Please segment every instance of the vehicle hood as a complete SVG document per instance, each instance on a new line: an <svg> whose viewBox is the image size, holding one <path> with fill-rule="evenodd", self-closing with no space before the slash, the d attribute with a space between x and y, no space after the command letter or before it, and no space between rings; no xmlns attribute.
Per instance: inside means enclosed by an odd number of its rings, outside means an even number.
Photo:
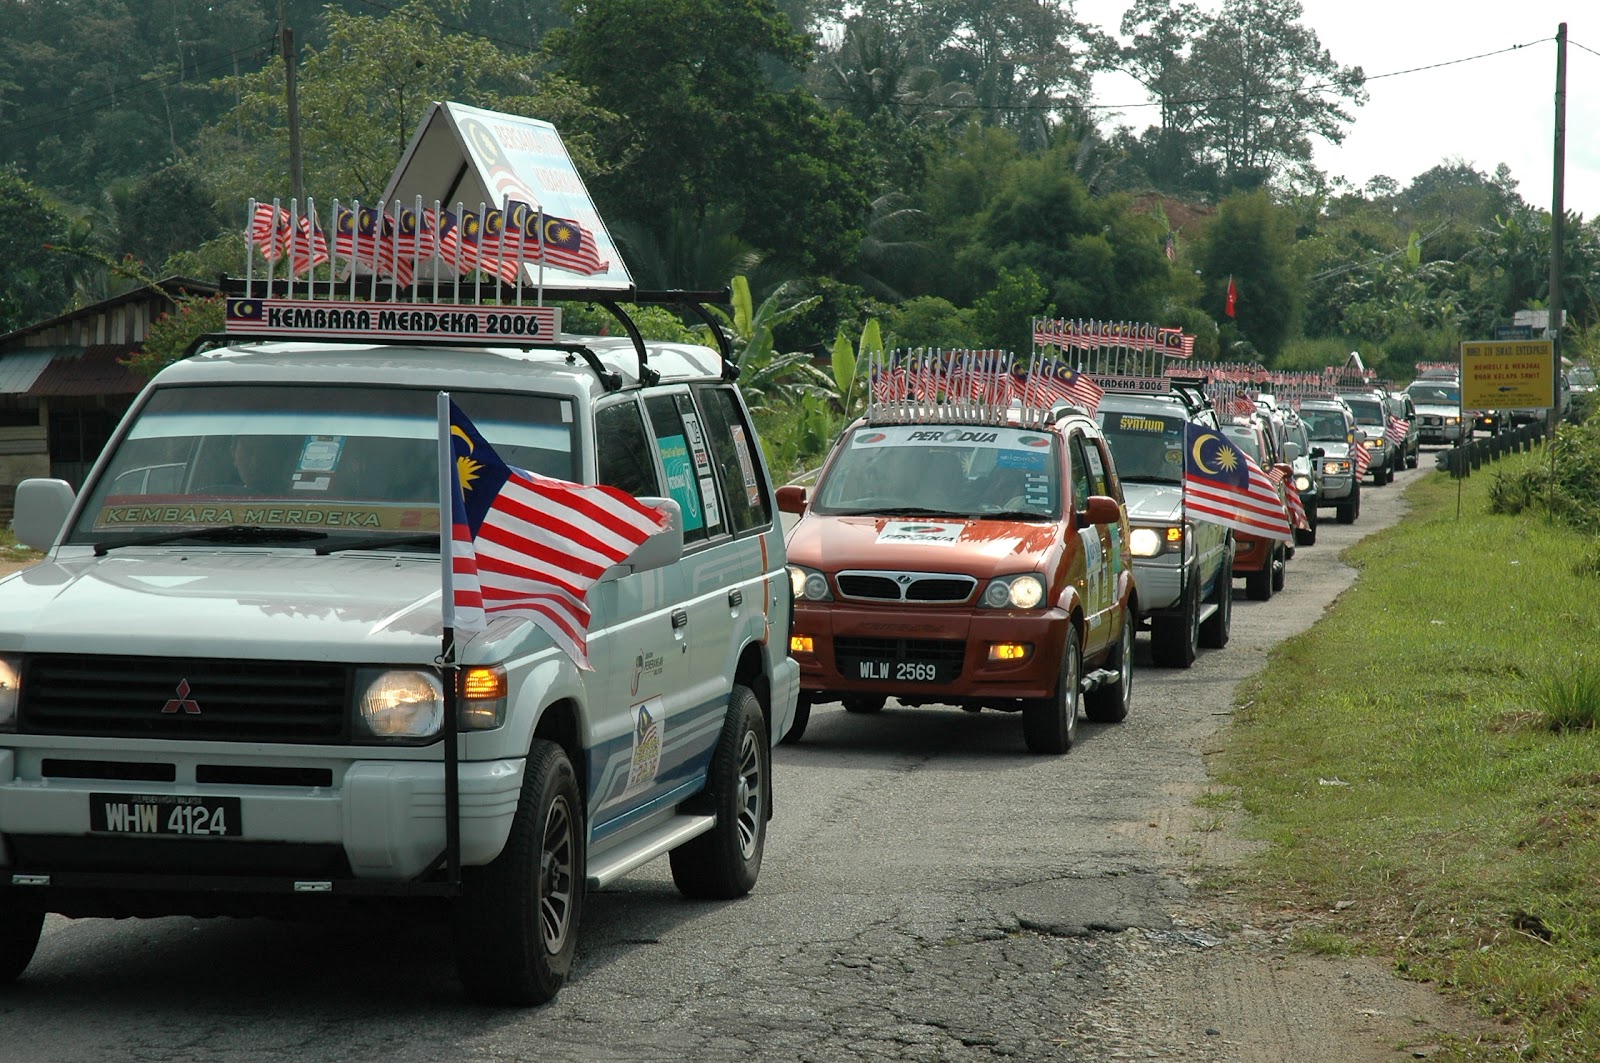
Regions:
<svg viewBox="0 0 1600 1063"><path fill-rule="evenodd" d="M1178 520L1183 501L1181 485L1130 483L1124 481L1123 488L1128 519L1130 523L1166 523Z"/></svg>
<svg viewBox="0 0 1600 1063"><path fill-rule="evenodd" d="M878 569L962 573L978 578L1041 569L1053 549L1059 548L1055 521L1040 523L951 518L913 518L873 516L832 516L807 513L791 530L786 547L789 562L832 572L859 569Z"/></svg>
<svg viewBox="0 0 1600 1063"><path fill-rule="evenodd" d="M1324 449L1324 459L1349 459L1350 444L1344 441L1320 441L1313 441L1312 445Z"/></svg>
<svg viewBox="0 0 1600 1063"><path fill-rule="evenodd" d="M79 652L384 663L431 661L438 652L442 626L439 564L434 557L340 554L318 557L308 550L146 549L117 550L105 556L43 561L0 581L0 649L36 652Z"/></svg>
<svg viewBox="0 0 1600 1063"><path fill-rule="evenodd" d="M1460 416L1460 410L1456 404L1415 403L1415 408L1418 415L1425 414L1439 416Z"/></svg>

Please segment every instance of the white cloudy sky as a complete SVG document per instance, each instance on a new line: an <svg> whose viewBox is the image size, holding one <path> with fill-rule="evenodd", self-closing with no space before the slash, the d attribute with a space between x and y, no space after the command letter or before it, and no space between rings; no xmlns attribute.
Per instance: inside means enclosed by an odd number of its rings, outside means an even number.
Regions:
<svg viewBox="0 0 1600 1063"><path fill-rule="evenodd" d="M1388 175L1404 186L1410 179L1447 159L1459 157L1490 174L1501 161L1509 166L1524 199L1547 210L1551 206L1557 26L1565 20L1568 30L1565 206L1592 220L1600 210L1600 4L1585 0L1302 0L1302 24L1312 28L1338 64L1361 67L1369 77L1475 56L1524 43L1529 47L1472 61L1369 82L1370 101L1358 110L1341 146L1315 141L1318 167L1359 187L1376 174ZM1117 36L1126 0L1076 0L1078 17ZM1102 75L1095 83L1095 103L1136 103L1146 99L1139 85L1125 75ZM1153 110L1127 110L1120 121L1141 129L1150 123ZM1219 0L1201 0L1201 7L1215 12Z"/></svg>

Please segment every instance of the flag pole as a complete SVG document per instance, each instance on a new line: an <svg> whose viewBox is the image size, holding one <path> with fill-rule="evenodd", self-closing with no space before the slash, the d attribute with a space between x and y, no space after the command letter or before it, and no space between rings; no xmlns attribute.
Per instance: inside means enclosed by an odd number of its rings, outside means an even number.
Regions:
<svg viewBox="0 0 1600 1063"><path fill-rule="evenodd" d="M457 717L459 690L459 669L456 657L454 604L452 580L453 552L453 521L455 486L450 429L450 400L448 392L440 391L437 400L438 417L440 506L439 510L442 625L439 664L444 693L442 727L445 804L445 854L447 882L453 888L460 885L459 761Z"/></svg>

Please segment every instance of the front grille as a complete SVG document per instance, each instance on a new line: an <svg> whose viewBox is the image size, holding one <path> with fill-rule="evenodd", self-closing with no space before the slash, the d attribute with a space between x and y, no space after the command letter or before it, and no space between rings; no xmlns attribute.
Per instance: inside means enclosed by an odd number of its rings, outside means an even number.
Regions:
<svg viewBox="0 0 1600 1063"><path fill-rule="evenodd" d="M960 678L967 644L960 640L935 640L856 637L834 637L835 666L842 670L847 667L845 662L863 660L881 660L911 663L932 663L945 665L952 669L950 678Z"/></svg>
<svg viewBox="0 0 1600 1063"><path fill-rule="evenodd" d="M867 600L954 603L966 602L972 595L977 583L974 577L940 573L847 571L838 574L837 583L842 597Z"/></svg>
<svg viewBox="0 0 1600 1063"><path fill-rule="evenodd" d="M337 743L348 738L347 711L353 674L348 666L322 663L139 657L41 655L26 659L18 724L22 733L121 738L165 738L248 742Z"/></svg>
<svg viewBox="0 0 1600 1063"><path fill-rule="evenodd" d="M1442 417L1425 415L1420 419L1423 426L1442 426L1443 421Z"/></svg>

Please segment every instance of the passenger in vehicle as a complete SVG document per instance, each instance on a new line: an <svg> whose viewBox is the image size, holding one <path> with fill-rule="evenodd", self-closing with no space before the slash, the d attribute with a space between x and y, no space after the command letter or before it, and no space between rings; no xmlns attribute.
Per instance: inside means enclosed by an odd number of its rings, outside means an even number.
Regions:
<svg viewBox="0 0 1600 1063"><path fill-rule="evenodd" d="M238 488L237 493L253 496L285 495L291 488L290 479L298 459L300 445L297 439L267 435L241 435L235 437L232 449L232 458L238 474L237 483L226 486Z"/></svg>

